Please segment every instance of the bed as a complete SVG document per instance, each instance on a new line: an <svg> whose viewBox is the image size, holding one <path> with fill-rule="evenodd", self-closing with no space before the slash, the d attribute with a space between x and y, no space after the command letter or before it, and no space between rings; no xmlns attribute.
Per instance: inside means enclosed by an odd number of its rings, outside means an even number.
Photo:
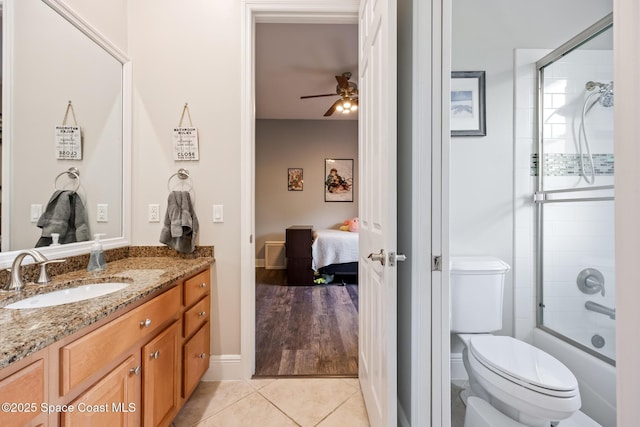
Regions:
<svg viewBox="0 0 640 427"><path fill-rule="evenodd" d="M349 278L348 283L357 283L358 264L359 252L359 233L330 229L314 230L314 240L312 246L312 265L313 269L321 274L345 276Z"/></svg>

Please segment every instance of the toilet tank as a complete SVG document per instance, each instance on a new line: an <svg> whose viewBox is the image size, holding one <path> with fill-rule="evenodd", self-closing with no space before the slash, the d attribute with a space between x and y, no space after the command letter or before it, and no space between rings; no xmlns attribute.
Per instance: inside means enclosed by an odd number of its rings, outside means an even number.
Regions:
<svg viewBox="0 0 640 427"><path fill-rule="evenodd" d="M486 256L465 256L463 257L451 257L450 263L451 313L451 331L455 333L487 333L500 330L502 326L503 296L505 276L511 267L499 258Z"/></svg>

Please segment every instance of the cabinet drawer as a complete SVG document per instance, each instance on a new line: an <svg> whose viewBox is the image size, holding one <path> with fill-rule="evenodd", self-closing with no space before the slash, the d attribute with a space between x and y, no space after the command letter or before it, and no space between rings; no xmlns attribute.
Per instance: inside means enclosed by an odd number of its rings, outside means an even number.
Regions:
<svg viewBox="0 0 640 427"><path fill-rule="evenodd" d="M206 322L204 326L183 346L183 398L188 398L204 374L207 370L209 366L210 338L210 322Z"/></svg>
<svg viewBox="0 0 640 427"><path fill-rule="evenodd" d="M104 366L114 360L134 344L146 336L150 335L170 319L175 319L179 318L180 302L179 287L174 287L142 305L60 349L60 392L64 395Z"/></svg>
<svg viewBox="0 0 640 427"><path fill-rule="evenodd" d="M183 332L183 337L188 337L210 318L210 296L208 295L184 313L183 324L184 325Z"/></svg>
<svg viewBox="0 0 640 427"><path fill-rule="evenodd" d="M41 409L41 405L45 400L45 364L43 359L39 359L29 365L0 381L0 401L16 406L7 408L0 416L3 425L7 426L21 426L26 425L40 414Z"/></svg>
<svg viewBox="0 0 640 427"><path fill-rule="evenodd" d="M210 270L208 269L188 279L184 283L184 306L188 307L200 299L210 291Z"/></svg>

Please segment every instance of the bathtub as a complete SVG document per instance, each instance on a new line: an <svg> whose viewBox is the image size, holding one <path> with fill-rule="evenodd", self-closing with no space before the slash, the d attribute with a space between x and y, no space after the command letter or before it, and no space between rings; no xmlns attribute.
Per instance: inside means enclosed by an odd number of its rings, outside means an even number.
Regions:
<svg viewBox="0 0 640 427"><path fill-rule="evenodd" d="M616 368L610 364L603 361L567 343L539 328L534 328L533 333L533 345L552 355L566 365L574 374L578 380L579 384L582 402L581 411L605 427L616 427ZM614 341L610 341L615 346Z"/></svg>

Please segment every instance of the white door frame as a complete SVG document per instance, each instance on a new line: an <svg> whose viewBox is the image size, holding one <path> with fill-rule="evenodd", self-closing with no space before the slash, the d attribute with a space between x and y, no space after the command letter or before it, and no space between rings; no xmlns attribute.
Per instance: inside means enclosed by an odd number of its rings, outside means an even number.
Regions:
<svg viewBox="0 0 640 427"><path fill-rule="evenodd" d="M414 157L414 171L423 171L416 183L416 193L426 185L438 186L440 192L434 191L433 197L441 197L441 203L433 206L432 217L441 223L420 224L431 229L431 233L439 237L436 243L420 241L413 245L412 255L417 262L411 285L413 294L412 321L412 383L411 392L412 408L410 417L413 425L435 425L446 427L450 425L449 322L448 263L448 179L449 121L442 111L449 111L448 95L450 64L450 16L451 0L413 0L413 24L414 54L413 77L415 96L413 103L413 144L418 155L435 149L428 158L433 170L431 175L440 174L441 181L432 183L426 173L419 157ZM241 57L241 206L240 276L241 280L241 377L249 380L255 371L255 195L254 183L255 163L255 64L254 39L256 22L358 23L359 0L244 0L242 4ZM432 280L423 280L431 274L426 260L433 254L443 254L443 272L430 275ZM433 202L418 197L414 212L418 213ZM419 327L431 324L431 335ZM431 380L420 381L423 377Z"/></svg>
<svg viewBox="0 0 640 427"><path fill-rule="evenodd" d="M255 22L288 23L320 23L333 24L358 23L359 0L244 0L242 6L241 48L243 53L241 68L241 137L240 146L241 168L241 239L240 252L241 309L241 376L249 380L255 371L255 191L254 185L255 165L255 42Z"/></svg>

